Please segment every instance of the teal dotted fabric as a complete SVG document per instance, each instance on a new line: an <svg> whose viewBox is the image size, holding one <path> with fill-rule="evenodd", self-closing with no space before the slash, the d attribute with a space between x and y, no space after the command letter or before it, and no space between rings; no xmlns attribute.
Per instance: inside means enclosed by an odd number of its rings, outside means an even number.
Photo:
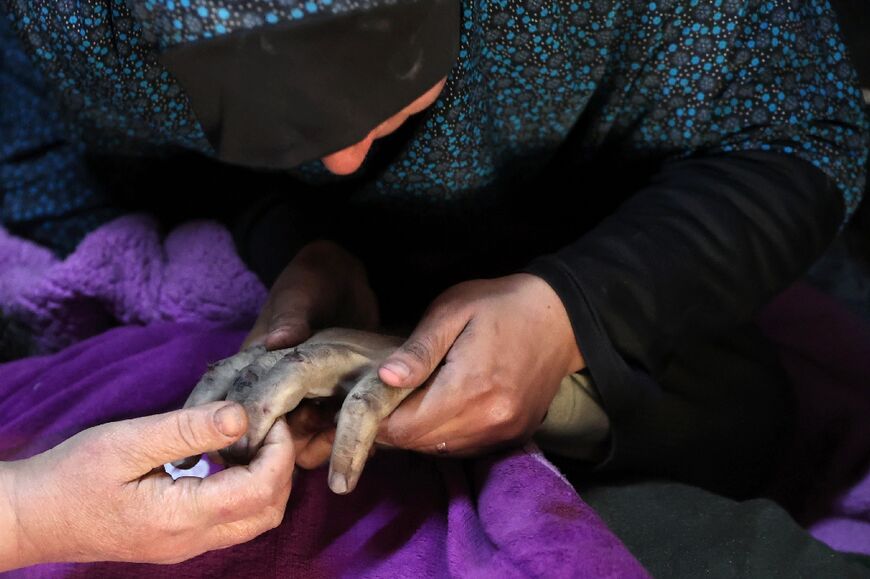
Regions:
<svg viewBox="0 0 870 579"><path fill-rule="evenodd" d="M827 0L462 0L463 21L460 56L437 103L425 112L416 133L359 195L381 201L443 204L494 186L514 173L539 171L584 116L581 153L607 146L627 159L686 157L733 151L764 150L802 157L826 173L838 184L849 214L857 207L864 189L868 136L855 77ZM378 1L336 0L4 0L11 22L40 75L61 103L73 142L112 151L161 151L175 146L213 154L180 86L158 63L159 51L240 31L369 8ZM46 159L45 170L22 164L21 153L30 146L12 116L54 121L44 102L28 113L20 102L12 115L5 113L17 90L12 84L29 82L25 73L22 80L4 75L0 90L3 112L4 171L18 172L19 179L2 179L4 198L15 199L3 218L88 194L86 186L51 187L51 162ZM324 173L316 162L293 171L316 183ZM71 174L83 184L89 178L77 167ZM565 194L602 195L577 189Z"/></svg>
<svg viewBox="0 0 870 579"><path fill-rule="evenodd" d="M106 205L103 192L82 162L83 144L69 139L70 129L53 102L45 98L45 87L31 60L21 49L4 19L0 19L0 222L13 232L35 240L64 254L72 250L84 235L118 214Z"/></svg>
<svg viewBox="0 0 870 579"><path fill-rule="evenodd" d="M583 113L593 119L581 140L589 151L602 146L616 147L627 160L644 156L681 157L739 150L764 150L802 157L824 171L839 185L849 214L859 203L865 182L864 165L867 154L867 121L861 108L861 95L838 32L838 26L827 2L811 0L783 1L772 0L548 1L469 0L464 7L464 27L460 57L444 96L436 104L419 136L377 185L382 192L400 196L408 192L454 194L480 188L500 175L509 174L532 153L542 161L555 151ZM525 161L520 165L525 172L535 167Z"/></svg>

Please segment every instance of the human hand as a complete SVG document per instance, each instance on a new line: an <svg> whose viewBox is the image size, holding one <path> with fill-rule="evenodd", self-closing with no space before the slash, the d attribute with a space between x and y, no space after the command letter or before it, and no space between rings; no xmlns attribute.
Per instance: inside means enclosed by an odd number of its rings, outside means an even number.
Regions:
<svg viewBox="0 0 870 579"><path fill-rule="evenodd" d="M222 449L238 439L247 429L247 418L239 405L223 402L160 415L102 425L80 433L51 450L27 460L2 465L0 481L5 484L14 517L13 538L17 539L17 549L10 555L0 550L0 570L51 561L118 561L160 563L177 563L205 552L245 542L281 523L291 488L294 457L289 429L283 419L276 422L251 465L232 467L204 479L186 477L173 481L161 466L182 457Z"/></svg>
<svg viewBox="0 0 870 579"><path fill-rule="evenodd" d="M302 248L277 279L253 328L243 344L242 349L262 345L269 350L292 347L308 339L315 329L334 327L373 329L378 325L379 314L376 297L369 286L364 266L360 261L338 245L329 241L315 241Z"/></svg>
<svg viewBox="0 0 870 579"><path fill-rule="evenodd" d="M413 393L381 424L377 442L414 451L462 456L481 453L509 443L528 439L542 422L563 378L584 368L585 362L576 342L567 313L558 295L544 280L530 274L517 274L496 279L465 282L446 291L431 306L407 341L379 367L379 376L384 384L403 389L424 386Z"/></svg>
<svg viewBox="0 0 870 579"><path fill-rule="evenodd" d="M190 395L187 405L197 405L224 399L242 403L250 420L246 434L220 454L231 463L246 463L256 452L274 422L287 412L297 451L297 462L304 467L317 466L331 454L330 488L339 494L353 490L372 449L379 424L412 390L387 387L378 379L377 366L403 341L399 338L357 330L334 328L321 331L294 348L267 351L262 346L250 348L217 363L204 375ZM334 407L307 405L297 408L305 398L318 400L344 398L336 427ZM179 464L188 467L192 459Z"/></svg>

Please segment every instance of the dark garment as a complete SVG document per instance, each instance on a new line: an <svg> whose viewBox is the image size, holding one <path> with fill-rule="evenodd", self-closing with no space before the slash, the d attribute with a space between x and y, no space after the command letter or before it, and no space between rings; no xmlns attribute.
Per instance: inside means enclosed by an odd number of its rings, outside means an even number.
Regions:
<svg viewBox="0 0 870 579"><path fill-rule="evenodd" d="M722 497L695 487L662 480L626 479L604 484L586 479L573 479L583 499L589 503L653 576L671 579L696 579L700 577L713 577L717 579L773 579L780 578L835 579L870 578L870 557L838 553L815 539L774 502L766 499L756 499L742 502Z"/></svg>
<svg viewBox="0 0 870 579"><path fill-rule="evenodd" d="M303 166L294 174L317 187L318 203L329 209L293 220L303 224L326 223L312 235L335 237L364 259L387 316L414 318L438 291L458 280L517 272L535 257L550 254L528 268L551 283L567 307L579 344L614 425L614 464L624 439L631 443L641 411L665 396L661 371L686 344L714 340L749 320L758 307L807 268L857 204L863 190L867 143L860 96L829 6L821 0L803 0L787 7L771 0L725 1L716 6L691 0L660 2L542 2L520 7L510 3L463 0L458 59L438 100L403 131L379 145L359 175L346 179L326 178L319 164ZM84 140L118 150L175 146L215 155L185 93L185 80L171 77L160 57L250 37L268 41L276 30L293 35L297 22L367 8L350 0L281 5L281 9L215 0L194 3L90 0L45 13L21 3L7 2L11 20L48 85L58 93ZM256 246L241 252L268 279L281 265L258 263L266 253L283 258L296 243L257 234L256 222L278 229L277 207L269 200L257 205L239 237ZM5 192L20 205L43 202L32 188ZM271 88L266 77L241 92L252 97ZM633 187L617 188L613 175L636 181ZM301 204L291 199L285 215L302 214ZM14 154L3 162L15 166Z"/></svg>
<svg viewBox="0 0 870 579"><path fill-rule="evenodd" d="M794 426L794 401L789 382L776 351L755 325L746 325L715 340L704 341L682 348L665 369L656 387L659 395L635 403L632 412L615 417L620 421L609 459L601 464L582 465L551 456L567 472L595 474L609 473L617 478L627 474L641 474L679 481L735 498L757 496L769 484L792 437Z"/></svg>
<svg viewBox="0 0 870 579"><path fill-rule="evenodd" d="M831 4L837 13L843 35L850 52L850 56L858 72L862 86L870 88L870 33L870 4L865 0L832 0Z"/></svg>
<svg viewBox="0 0 870 579"><path fill-rule="evenodd" d="M817 195L823 188L833 192L835 185L807 163L771 153L737 153L726 157L682 161L662 170L660 176L623 204L617 215L603 220L590 233L551 256L535 260L527 269L548 281L564 299L576 337L611 420L615 452L633 452L622 448L632 429L666 394L657 385L668 383L668 369L699 343L714 343L738 325L748 323L757 309L793 282L828 246L842 217L842 208L835 195ZM712 376L709 388L733 391L735 387Z"/></svg>
<svg viewBox="0 0 870 579"><path fill-rule="evenodd" d="M777 503L759 496L763 486L774 474L792 437L793 403L791 390L777 354L756 326L747 325L717 340L702 342L682 349L663 369L658 398L641 407L621 432L622 439L611 462L603 468L551 457L580 493L653 576L667 578L849 578L870 577L870 558L844 555L817 541Z"/></svg>

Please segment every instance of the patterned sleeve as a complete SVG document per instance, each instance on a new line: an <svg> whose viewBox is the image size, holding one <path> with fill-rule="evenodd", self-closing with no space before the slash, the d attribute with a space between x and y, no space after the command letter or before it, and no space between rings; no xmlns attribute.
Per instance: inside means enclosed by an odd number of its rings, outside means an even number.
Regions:
<svg viewBox="0 0 870 579"><path fill-rule="evenodd" d="M594 112L604 123L593 137L601 144L619 144L632 153L667 159L657 175L595 228L555 254L538 258L526 269L546 280L563 299L577 340L613 425L608 467L640 468L669 476L684 476L686 454L648 434L666 387L662 380L674 353L690 345L719 339L751 321L760 307L800 277L831 242L844 218L856 209L865 180L866 129L857 89L829 7L815 0L679 0L648 0L631 4L644 12L632 18L615 73L605 79L602 94L611 95ZM731 433L698 420L685 443L731 452ZM710 473L721 467L723 454L708 450Z"/></svg>
<svg viewBox="0 0 870 579"><path fill-rule="evenodd" d="M62 255L71 252L85 234L116 214L107 207L104 197L85 164L82 148L67 138L63 121L45 92L40 78L27 54L23 51L17 38L10 30L4 14L0 13L0 223L10 231L33 240Z"/></svg>
<svg viewBox="0 0 870 579"><path fill-rule="evenodd" d="M612 98L601 109L600 116L637 151L666 151L685 157L736 151L773 151L802 158L823 171L839 186L848 218L858 206L865 183L864 167L867 156L867 121L861 105L861 93L832 9L826 0L645 0L632 3L637 17L627 18L618 54L625 59L610 81Z"/></svg>

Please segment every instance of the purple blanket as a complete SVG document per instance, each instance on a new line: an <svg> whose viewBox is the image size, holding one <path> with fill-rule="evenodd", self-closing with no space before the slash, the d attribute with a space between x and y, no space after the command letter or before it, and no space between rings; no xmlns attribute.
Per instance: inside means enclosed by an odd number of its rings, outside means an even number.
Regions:
<svg viewBox="0 0 870 579"><path fill-rule="evenodd" d="M51 357L29 359L4 366L0 394L0 460L37 453L89 425L178 407L208 362L233 352L242 333L201 325L205 322L248 328L265 297L265 290L237 257L226 229L209 222L187 224L162 239L150 218L129 215L92 233L68 259L59 263L45 251L0 231L0 309L30 326L42 337L39 346L45 353L76 344ZM585 504L538 453L528 450L485 460L452 463L403 454L379 454L367 469L360 488L348 498L330 496L321 471L304 474L295 488L285 525L250 544L225 552L210 554L170 571L148 567L106 565L43 567L30 572L41 576L59 571L72 574L201 576L222 572L238 576L299 572L307 576L407 576L412 574L473 576L543 574L547 576L636 576L644 572ZM761 318L766 333L780 346L784 362L793 377L799 401L801 431L772 491L819 538L838 549L870 553L870 331L830 298L799 285L768 306ZM114 325L152 325L124 328L96 336Z"/></svg>
<svg viewBox="0 0 870 579"><path fill-rule="evenodd" d="M45 565L9 573L8 577L308 577L534 577L647 577L646 573L575 491L537 452L529 448L477 461L437 460L408 453L380 452L369 464L358 488L348 496L333 495L327 488L325 469L302 473L297 480L283 525L253 541L224 551L212 552L174 567L111 564ZM178 408L208 362L234 352L243 338L242 332L189 324L160 324L116 329L52 355L5 364L0 389L0 460L24 457L43 451L89 425Z"/></svg>
<svg viewBox="0 0 870 579"><path fill-rule="evenodd" d="M151 219L132 215L109 224L88 236L72 256L59 263L43 250L0 231L0 308L41 334L40 350L58 353L3 365L0 387L0 461L33 455L92 425L179 408L208 363L235 352L242 339L243 330L228 330L226 326L250 327L266 291L237 258L227 231L210 222L187 224L161 240ZM535 449L530 448L484 459L466 461L436 460L407 453L383 452L373 457L357 490L346 498L330 494L323 469L299 474L283 525L249 543L170 567L109 564L39 566L10 573L9 577L216 577L302 576L307 577L531 577L647 577L645 571L562 477ZM117 324L128 326L100 333Z"/></svg>
<svg viewBox="0 0 870 579"><path fill-rule="evenodd" d="M266 297L266 291L254 274L247 269L236 253L231 236L223 226L209 221L191 222L175 229L164 240L153 220L141 215L130 215L110 222L85 238L73 254L60 262L45 249L9 234L0 227L0 310L30 327L39 338L37 346L40 352L53 352L117 325L146 324L161 321L195 322L210 321L228 325L251 325Z"/></svg>

